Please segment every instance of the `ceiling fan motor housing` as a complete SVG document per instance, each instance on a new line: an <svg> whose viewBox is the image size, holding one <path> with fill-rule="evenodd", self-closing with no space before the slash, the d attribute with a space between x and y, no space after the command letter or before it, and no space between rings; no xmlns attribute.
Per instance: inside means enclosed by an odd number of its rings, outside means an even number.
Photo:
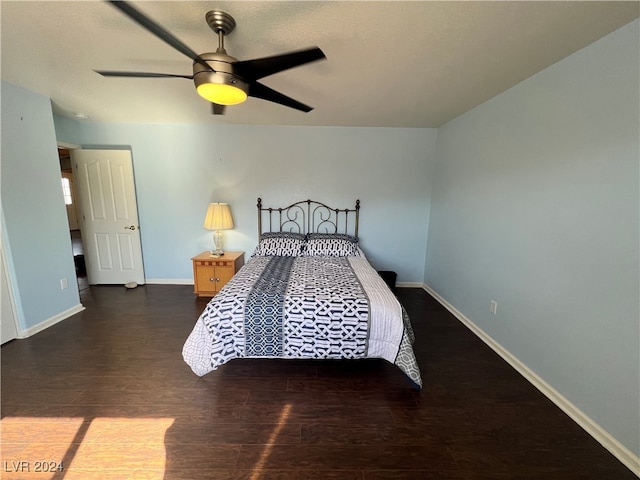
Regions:
<svg viewBox="0 0 640 480"><path fill-rule="evenodd" d="M238 60L222 52L211 52L199 55L213 70L209 70L201 64L197 62L193 62L193 78L196 89L202 85L208 84L225 85L235 87L241 90L248 95L249 83L234 73L233 63Z"/></svg>

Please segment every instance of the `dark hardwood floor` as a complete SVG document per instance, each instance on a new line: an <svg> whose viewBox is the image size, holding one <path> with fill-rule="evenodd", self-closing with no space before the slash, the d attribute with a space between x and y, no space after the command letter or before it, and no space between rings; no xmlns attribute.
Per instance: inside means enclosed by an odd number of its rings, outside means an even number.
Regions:
<svg viewBox="0 0 640 480"><path fill-rule="evenodd" d="M417 393L397 368L381 360L341 361L236 360L199 379L181 359L182 346L207 300L195 298L189 286L150 285L130 290L113 286L91 287L80 292L86 310L28 339L12 341L2 347L1 479L89 479L245 480L550 479L638 479L631 472L448 313L422 289L397 289L413 323L417 338L415 347L425 386ZM62 468L46 473L34 471L55 468L62 461Z"/></svg>

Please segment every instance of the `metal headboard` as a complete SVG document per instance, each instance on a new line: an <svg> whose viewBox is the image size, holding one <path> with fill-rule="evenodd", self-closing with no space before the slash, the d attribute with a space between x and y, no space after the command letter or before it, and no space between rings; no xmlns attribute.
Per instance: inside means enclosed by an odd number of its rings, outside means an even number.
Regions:
<svg viewBox="0 0 640 480"><path fill-rule="evenodd" d="M312 233L340 233L349 234L358 237L360 200L356 200L355 207L351 209L334 209L320 202L308 199L294 203L286 207L277 208L263 207L261 198L257 198L258 218L258 237L264 232L293 232L305 234ZM263 230L263 220L267 221L268 229Z"/></svg>

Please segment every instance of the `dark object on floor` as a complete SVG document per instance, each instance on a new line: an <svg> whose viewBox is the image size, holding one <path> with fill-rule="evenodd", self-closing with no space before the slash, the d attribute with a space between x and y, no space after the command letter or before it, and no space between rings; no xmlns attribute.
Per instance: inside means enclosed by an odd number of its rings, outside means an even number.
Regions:
<svg viewBox="0 0 640 480"><path fill-rule="evenodd" d="M84 255L75 255L74 258L75 267L77 275L81 276L86 275L86 267Z"/></svg>
<svg viewBox="0 0 640 480"><path fill-rule="evenodd" d="M379 276L380 275L390 288L393 293L396 294L396 280L397 276L396 272L390 271L378 271Z"/></svg>

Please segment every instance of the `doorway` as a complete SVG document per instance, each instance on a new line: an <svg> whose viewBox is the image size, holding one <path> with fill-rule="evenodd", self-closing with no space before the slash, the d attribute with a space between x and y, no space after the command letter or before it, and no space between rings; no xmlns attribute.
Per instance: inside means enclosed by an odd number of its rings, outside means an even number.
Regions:
<svg viewBox="0 0 640 480"><path fill-rule="evenodd" d="M68 224L72 245L72 251L76 274L78 289L80 291L89 288L84 252L85 252L82 236L78 220L78 215L80 210L78 207L78 197L75 191L73 179L73 173L71 165L70 148L58 146L58 152L61 174L61 183L67 214Z"/></svg>

